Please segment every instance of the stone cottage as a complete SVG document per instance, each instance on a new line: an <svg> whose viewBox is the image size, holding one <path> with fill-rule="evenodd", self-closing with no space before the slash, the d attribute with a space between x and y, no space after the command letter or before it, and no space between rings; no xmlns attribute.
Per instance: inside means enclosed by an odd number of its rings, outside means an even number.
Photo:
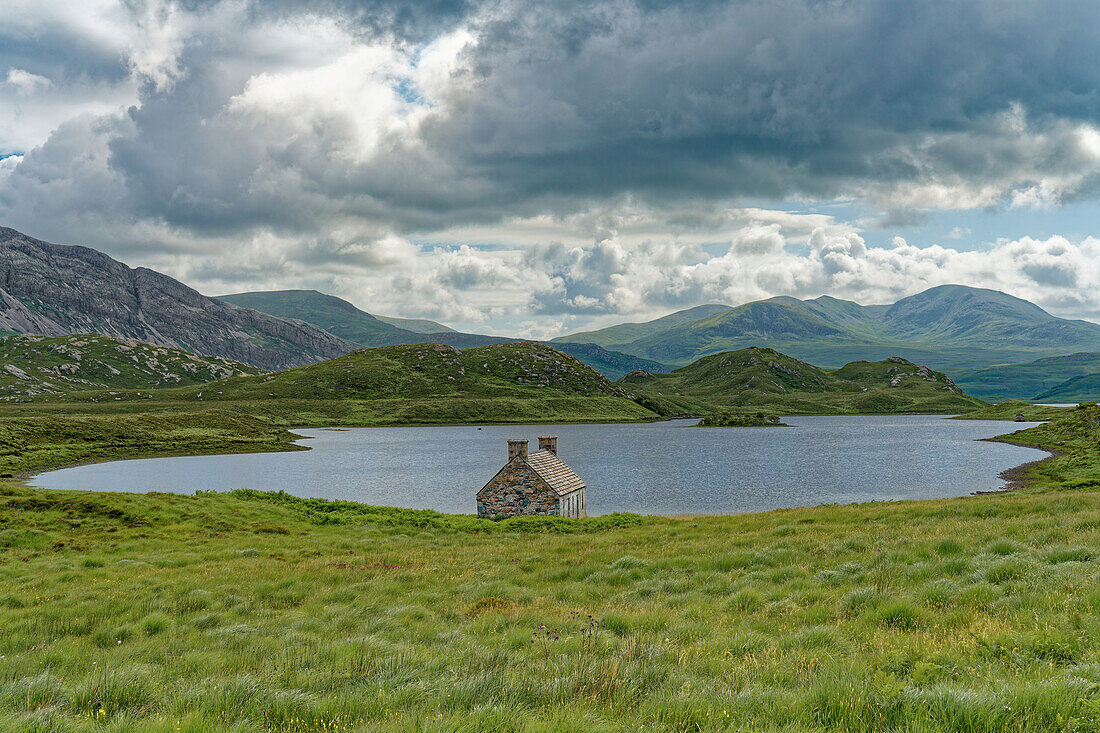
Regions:
<svg viewBox="0 0 1100 733"><path fill-rule="evenodd" d="M508 462L477 494L477 510L480 517L499 519L521 515L553 515L575 518L586 518L586 484L558 457L557 436L539 436L539 451L529 454L527 440L515 439L508 440Z"/></svg>

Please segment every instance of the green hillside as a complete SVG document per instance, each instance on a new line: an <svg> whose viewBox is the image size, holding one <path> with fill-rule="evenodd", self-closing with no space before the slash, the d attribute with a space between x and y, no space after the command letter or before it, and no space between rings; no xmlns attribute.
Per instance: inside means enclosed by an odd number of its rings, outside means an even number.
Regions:
<svg viewBox="0 0 1100 733"><path fill-rule="evenodd" d="M967 392L986 400L1018 399L1027 400L1037 399L1076 377L1100 373L1100 353L1078 353L1061 356L1048 357L1025 363L997 365L983 369L958 371L955 375L955 382ZM1081 397L1076 399L1089 399L1092 397Z"/></svg>
<svg viewBox="0 0 1100 733"><path fill-rule="evenodd" d="M359 309L345 300L313 290L287 290L283 291L253 292L221 296L220 300L283 318L299 320L321 328L355 345L370 347L428 342L450 345L456 348L467 348L512 341L516 339L458 332L442 326L436 333L425 330L436 324L432 321L386 317L380 318Z"/></svg>
<svg viewBox="0 0 1100 733"><path fill-rule="evenodd" d="M581 332L553 339L552 343L563 342L594 343L617 351L619 345L627 345L639 340L667 330L679 324L692 322L730 310L730 305L710 304L679 311L646 323L625 323L598 330Z"/></svg>
<svg viewBox="0 0 1100 733"><path fill-rule="evenodd" d="M13 401L29 400L37 397L98 388L116 389L135 388L147 389L200 384L233 376L264 373L260 369L226 359L196 355L182 350L158 346L135 340L90 334L44 338L38 336L16 335L0 338L0 400Z"/></svg>
<svg viewBox="0 0 1100 733"><path fill-rule="evenodd" d="M383 322L408 331L425 334L448 333L452 333L456 330L437 322L425 319L417 319L393 317L389 316L375 315L374 317Z"/></svg>
<svg viewBox="0 0 1100 733"><path fill-rule="evenodd" d="M878 362L852 362L839 369L824 369L770 349L751 347L747 349L708 356L666 375L637 372L625 376L620 383L642 403L664 414L712 412L726 410L757 410L786 414L918 413L959 413L981 408L985 403L964 393L946 375L897 357Z"/></svg>
<svg viewBox="0 0 1100 733"><path fill-rule="evenodd" d="M352 343L366 347L429 342L465 349L500 343L516 342L520 339L458 332L431 321L375 316L360 310L347 301L312 290L292 290L288 291L256 292L222 296L222 300L280 317L301 320L323 329ZM562 351L572 355L611 379L616 379L628 372L638 369L662 372L669 368L654 360L608 350L595 343L556 343Z"/></svg>
<svg viewBox="0 0 1100 733"><path fill-rule="evenodd" d="M412 337L412 332L381 320L357 308L347 301L312 290L287 290L283 291L251 292L219 296L219 300L279 317L299 320L319 327L354 344L363 346L386 345L399 342L403 338Z"/></svg>
<svg viewBox="0 0 1100 733"><path fill-rule="evenodd" d="M257 291L218 296L220 300L280 317L301 320L320 327L351 342L364 346L378 345L389 345L386 337L407 337L410 333L419 334L455 333L454 329L430 320L373 315L359 309L348 301L313 290L284 290L280 291ZM386 341L381 344L376 341Z"/></svg>
<svg viewBox="0 0 1100 733"><path fill-rule="evenodd" d="M631 371L642 370L657 373L665 373L671 371L670 367L656 361L606 349L594 343L570 343L556 342L551 344L553 348L571 355L611 379L618 379Z"/></svg>
<svg viewBox="0 0 1100 733"><path fill-rule="evenodd" d="M218 406L273 419L280 425L350 425L621 421L655 419L657 415L633 402L621 387L571 356L537 342L516 342L462 350L439 344L410 344L358 350L339 358L275 373L231 378L197 386L164 390L88 391L41 401L91 403L123 411L137 401L143 410L175 410L182 406Z"/></svg>
<svg viewBox="0 0 1100 733"><path fill-rule="evenodd" d="M934 288L889 305L865 306L827 296L805 301L782 296L735 307L709 306L686 310L643 324L629 324L561 337L560 341L590 341L618 351L674 365L684 365L709 354L755 346L765 346L817 364L836 366L856 360L878 361L894 355L942 369L980 369L995 364L1016 363L1073 352L1100 351L1100 324L1057 318L1026 301L996 291L951 285Z"/></svg>
<svg viewBox="0 0 1100 733"><path fill-rule="evenodd" d="M1072 378L1036 396L1035 400L1040 402L1057 403L1075 403L1090 400L1100 400L1100 373L1091 373Z"/></svg>

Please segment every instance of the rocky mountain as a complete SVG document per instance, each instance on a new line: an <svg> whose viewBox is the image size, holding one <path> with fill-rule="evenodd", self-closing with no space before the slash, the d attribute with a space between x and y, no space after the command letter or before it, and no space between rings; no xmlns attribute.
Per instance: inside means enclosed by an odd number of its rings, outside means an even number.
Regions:
<svg viewBox="0 0 1100 733"><path fill-rule="evenodd" d="M972 369L1082 351L1100 351L1100 324L1057 318L1031 303L997 291L951 285L931 289L889 305L866 306L826 296L806 301L782 296L735 307L709 305L681 312L644 324L625 324L597 331L567 335L553 342L593 342L608 349L675 365L686 364L708 354L754 346L766 346L818 364L840 365L854 360L879 360L895 355L944 369Z"/></svg>
<svg viewBox="0 0 1100 733"><path fill-rule="evenodd" d="M0 331L55 336L92 332L117 337L130 338L205 355L231 359L266 369L280 369L338 356L355 347L340 338L308 324L293 322L210 298L161 273L145 268L131 268L95 250L86 247L57 245L37 240L9 228L0 228Z"/></svg>
<svg viewBox="0 0 1100 733"><path fill-rule="evenodd" d="M260 373L258 368L221 358L201 356L182 350L159 346L131 339L85 334L69 336L51 337L16 335L0 338L0 401L31 401L38 397L95 389L146 389L203 384L216 380Z"/></svg>

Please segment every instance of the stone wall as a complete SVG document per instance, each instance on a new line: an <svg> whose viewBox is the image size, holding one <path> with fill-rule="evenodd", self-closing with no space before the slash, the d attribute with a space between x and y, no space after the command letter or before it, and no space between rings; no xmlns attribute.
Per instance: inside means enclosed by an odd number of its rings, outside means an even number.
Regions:
<svg viewBox="0 0 1100 733"><path fill-rule="evenodd" d="M513 460L477 494L477 510L479 516L498 519L522 515L557 515L559 511L558 495L522 460Z"/></svg>

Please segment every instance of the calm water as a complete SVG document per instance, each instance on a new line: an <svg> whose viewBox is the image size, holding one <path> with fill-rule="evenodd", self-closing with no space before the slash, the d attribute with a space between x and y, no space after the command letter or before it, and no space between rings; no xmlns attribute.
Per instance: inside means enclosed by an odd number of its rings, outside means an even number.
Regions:
<svg viewBox="0 0 1100 733"><path fill-rule="evenodd" d="M475 512L474 494L505 462L507 437L527 437L535 448L537 434L558 434L560 455L587 482L589 514L628 511L654 514L729 513L855 501L948 497L1001 487L997 472L1046 455L1038 450L976 440L1034 424L948 420L938 416L833 416L784 418L793 428L691 428L695 420L625 425L596 425L376 428L344 430L300 430L310 451L245 455L147 459L87 465L38 475L31 483L44 488L194 493L198 489L230 490L244 487L286 491L293 494L459 513Z"/></svg>

